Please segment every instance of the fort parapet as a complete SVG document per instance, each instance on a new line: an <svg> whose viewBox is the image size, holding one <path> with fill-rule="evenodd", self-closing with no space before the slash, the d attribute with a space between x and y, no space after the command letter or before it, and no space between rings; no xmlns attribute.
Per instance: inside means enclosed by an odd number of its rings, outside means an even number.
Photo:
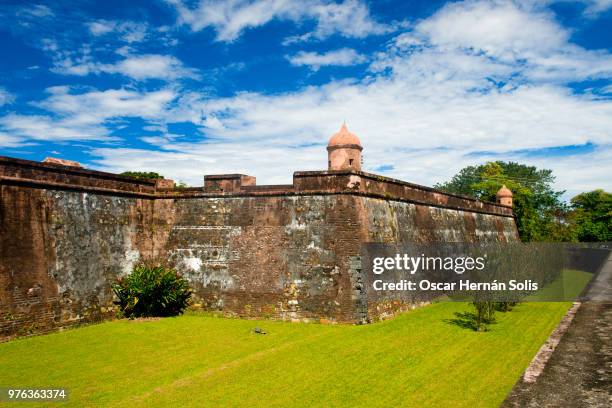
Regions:
<svg viewBox="0 0 612 408"><path fill-rule="evenodd" d="M467 197L442 192L435 189L399 180L361 171L298 171L293 174L293 184L277 185L255 185L255 177L241 174L213 175L204 175L205 183L203 187L175 188L173 180L146 180L110 173L0 156L0 181L5 185L17 185L62 190L70 190L144 198L159 199L171 197L176 198L216 197L276 195L310 195L347 194L407 202L429 206L503 216L513 217L512 208L505 205L480 201Z"/></svg>
<svg viewBox="0 0 612 408"><path fill-rule="evenodd" d="M174 267L189 280L194 290L196 307L244 317L266 317L290 320L320 320L363 323L381 318L411 306L400 302L369 302L364 284L360 254L363 243L378 242L393 244L443 242L517 241L518 236L511 207L440 192L434 189L361 171L351 157L358 157L353 143L349 143L350 155L333 148L334 160L345 168L331 168L326 171L294 172L292 185L256 185L254 177L238 174L205 176L203 187L177 188L172 181L143 180L66 165L0 157L0 336L4 338L52 330L80 323L112 318L115 312L111 284L140 261L162 261Z"/></svg>

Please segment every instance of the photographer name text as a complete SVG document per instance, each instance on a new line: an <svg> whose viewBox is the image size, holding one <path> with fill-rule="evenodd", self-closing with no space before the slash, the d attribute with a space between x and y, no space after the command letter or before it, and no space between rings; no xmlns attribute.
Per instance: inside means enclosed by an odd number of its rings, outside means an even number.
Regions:
<svg viewBox="0 0 612 408"><path fill-rule="evenodd" d="M522 281L512 280L505 282L499 282L495 280L491 282L475 282L467 280L460 280L457 282L434 282L427 280L412 281L410 280L402 280L394 282L385 282L382 280L375 280L372 285L375 291L381 291L453 291L457 290L464 291L538 291L538 283L531 280L526 280Z"/></svg>

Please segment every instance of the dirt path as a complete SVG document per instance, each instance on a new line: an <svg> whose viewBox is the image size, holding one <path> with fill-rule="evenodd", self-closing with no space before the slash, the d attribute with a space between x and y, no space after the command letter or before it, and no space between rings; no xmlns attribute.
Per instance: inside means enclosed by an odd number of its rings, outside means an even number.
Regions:
<svg viewBox="0 0 612 408"><path fill-rule="evenodd" d="M612 278L612 255L590 287L585 301L578 310L569 328L552 354L542 373L534 383L527 383L521 379L515 386L503 404L504 407L612 407L612 294L611 290Z"/></svg>

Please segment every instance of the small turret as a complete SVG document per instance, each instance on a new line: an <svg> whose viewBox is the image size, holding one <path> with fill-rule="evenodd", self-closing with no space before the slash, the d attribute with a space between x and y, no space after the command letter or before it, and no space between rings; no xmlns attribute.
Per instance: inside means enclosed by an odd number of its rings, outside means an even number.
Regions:
<svg viewBox="0 0 612 408"><path fill-rule="evenodd" d="M343 124L339 132L335 133L330 139L327 147L328 153L328 170L350 170L361 171L361 153L363 149L358 137L347 129L346 124Z"/></svg>
<svg viewBox="0 0 612 408"><path fill-rule="evenodd" d="M513 195L511 191L504 185L503 184L496 194L496 200L498 204L510 207L514 206L513 205Z"/></svg>

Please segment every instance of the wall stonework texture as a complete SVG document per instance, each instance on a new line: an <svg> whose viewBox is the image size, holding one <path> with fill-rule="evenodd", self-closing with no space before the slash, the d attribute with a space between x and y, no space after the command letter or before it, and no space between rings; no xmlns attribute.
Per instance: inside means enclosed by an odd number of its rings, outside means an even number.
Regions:
<svg viewBox="0 0 612 408"><path fill-rule="evenodd" d="M238 180L251 180L232 175L231 189L224 192L222 176L215 176L214 188L156 189L155 183L79 168L0 157L0 339L43 332L76 324L112 318L114 313L111 285L118 277L129 273L136 262L161 260L170 264L189 280L194 290L194 303L201 308L243 317L265 317L292 320L319 320L362 323L375 320L411 306L395 302L373 304L368 301L360 259L362 243L517 241L518 236L511 208L445 194L428 188L366 173L351 171L295 172L293 185L257 186L251 181L242 186Z"/></svg>

